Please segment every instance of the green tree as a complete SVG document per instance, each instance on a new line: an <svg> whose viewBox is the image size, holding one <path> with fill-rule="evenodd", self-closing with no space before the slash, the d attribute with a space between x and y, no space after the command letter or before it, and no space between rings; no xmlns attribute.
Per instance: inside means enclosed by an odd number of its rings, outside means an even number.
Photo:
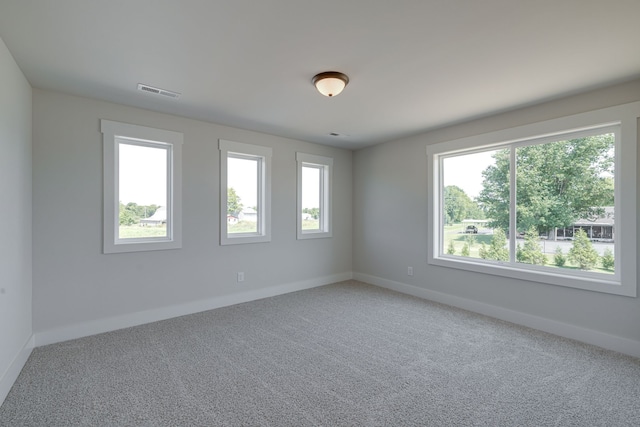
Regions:
<svg viewBox="0 0 640 427"><path fill-rule="evenodd" d="M444 210L445 218L447 223L460 223L462 220L471 218L478 219L484 219L484 214L476 202L471 199L460 187L453 185L444 187Z"/></svg>
<svg viewBox="0 0 640 427"><path fill-rule="evenodd" d="M488 249L483 243L480 250L480 254L481 258L490 260L507 261L509 260L509 252L507 248L505 248L506 239L506 235L502 229L495 229Z"/></svg>
<svg viewBox="0 0 640 427"><path fill-rule="evenodd" d="M132 225L140 222L140 219L144 218L148 218L152 216L160 206L154 204L148 205L139 205L134 202L130 202L125 205L120 201L119 208L119 221L120 225Z"/></svg>
<svg viewBox="0 0 640 427"><path fill-rule="evenodd" d="M577 229L574 234L573 244L569 251L569 259L576 264L582 270L590 270L594 268L599 260L599 256L593 247L592 244L585 231L581 229Z"/></svg>
<svg viewBox="0 0 640 427"><path fill-rule="evenodd" d="M576 139L519 147L516 153L516 193L517 209L516 214L517 230L524 231L534 226L539 233L547 232L556 227L568 227L580 218L593 218L603 213L603 207L613 205L613 177L614 160L613 156L614 138L612 134L605 134ZM489 225L494 228L509 229L509 191L510 149L496 151L494 156L495 163L483 170L483 189L478 198L479 203L484 206L487 217L492 219Z"/></svg>
<svg viewBox="0 0 640 427"><path fill-rule="evenodd" d="M537 230L532 226L525 232L525 241L522 249L518 243L517 258L518 262L539 265L546 265L547 259L538 242L539 239Z"/></svg>
<svg viewBox="0 0 640 427"><path fill-rule="evenodd" d="M466 241L463 246L461 251L461 255L465 257L469 257L470 253L470 247L468 243Z"/></svg>
<svg viewBox="0 0 640 427"><path fill-rule="evenodd" d="M310 215L314 220L318 220L319 218L320 213L319 208L315 207L316 208L305 208L301 211Z"/></svg>
<svg viewBox="0 0 640 427"><path fill-rule="evenodd" d="M478 198L479 203L484 207L486 217L491 219L487 225L493 229L500 228L505 230L509 229L510 188L509 182L510 160L509 150L505 149L496 151L493 156L495 163L489 166L482 172L483 180L483 187Z"/></svg>
<svg viewBox="0 0 640 427"><path fill-rule="evenodd" d="M560 246L558 246L555 251L554 258L554 263L556 267L560 267L561 268L565 266L567 259Z"/></svg>
<svg viewBox="0 0 640 427"><path fill-rule="evenodd" d="M134 211L126 207L121 201L119 204L119 225L132 225L138 223L138 218Z"/></svg>
<svg viewBox="0 0 640 427"><path fill-rule="evenodd" d="M455 250L454 241L452 240L450 240L449 243L447 250L447 254L451 255L455 254Z"/></svg>
<svg viewBox="0 0 640 427"><path fill-rule="evenodd" d="M237 216L241 211L242 213L243 205L241 202L241 198L238 195L235 189L230 186L227 191L227 215Z"/></svg>
<svg viewBox="0 0 640 427"><path fill-rule="evenodd" d="M489 259L489 255L488 250L484 242L482 242L479 251L479 255L481 259Z"/></svg>
<svg viewBox="0 0 640 427"><path fill-rule="evenodd" d="M476 242L476 238L475 235L471 234L466 234L465 236L465 240L469 247L471 249Z"/></svg>
<svg viewBox="0 0 640 427"><path fill-rule="evenodd" d="M152 205L147 205L142 207L144 211L141 216L143 218L148 218L152 216L157 210L160 206L155 204L150 204Z"/></svg>
<svg viewBox="0 0 640 427"><path fill-rule="evenodd" d="M607 270L614 270L615 262L614 256L612 251L608 248L606 248L601 258L601 263L603 268Z"/></svg>

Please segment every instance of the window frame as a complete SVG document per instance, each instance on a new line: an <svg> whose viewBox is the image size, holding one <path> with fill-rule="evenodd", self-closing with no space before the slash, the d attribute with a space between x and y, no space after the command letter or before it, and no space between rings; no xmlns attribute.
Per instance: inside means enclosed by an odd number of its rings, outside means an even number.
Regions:
<svg viewBox="0 0 640 427"><path fill-rule="evenodd" d="M332 237L332 209L333 179L332 175L333 171L333 158L298 152L296 153L297 171L297 240L320 238L328 238ZM311 167L320 169L320 181L319 185L320 197L320 215L319 222L320 228L317 230L302 230L302 222L303 170L304 167Z"/></svg>
<svg viewBox="0 0 640 427"><path fill-rule="evenodd" d="M184 140L183 133L101 119L101 131L103 135L103 254L109 254L148 251L178 249L182 247L182 147ZM167 149L167 236L161 237L119 239L119 147L121 143L156 148Z"/></svg>
<svg viewBox="0 0 640 427"><path fill-rule="evenodd" d="M271 241L271 178L272 148L268 147L219 139L220 161L220 245L248 244L253 243L263 243ZM258 160L258 180L257 185L259 193L257 197L258 211L258 231L250 233L228 233L227 209L228 157L237 158L254 159Z"/></svg>
<svg viewBox="0 0 640 427"><path fill-rule="evenodd" d="M637 297L636 266L637 237L636 206L638 116L640 118L640 102L627 104L517 127L430 145L426 147L428 163L428 180L427 217L428 221L427 252L428 264L555 285L633 297ZM567 135L572 137L581 133L592 133L599 129L606 129L619 125L619 130L616 134L614 187L616 228L615 250L616 258L616 273L610 277L604 274L576 271L572 272L515 262L515 239L509 240L510 262L502 262L447 255L442 244L443 234L443 190L442 159L448 155L483 151L487 149L514 148L521 146L556 141ZM510 205L511 216L510 235L515 236L515 190L512 178ZM515 173L514 149L511 153L511 177Z"/></svg>

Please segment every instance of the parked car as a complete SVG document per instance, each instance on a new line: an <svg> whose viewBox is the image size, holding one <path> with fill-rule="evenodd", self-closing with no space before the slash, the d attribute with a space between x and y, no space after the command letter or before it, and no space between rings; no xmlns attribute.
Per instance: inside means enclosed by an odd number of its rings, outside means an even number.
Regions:
<svg viewBox="0 0 640 427"><path fill-rule="evenodd" d="M470 234L476 234L478 233L478 229L477 227L473 225L466 226L465 233Z"/></svg>

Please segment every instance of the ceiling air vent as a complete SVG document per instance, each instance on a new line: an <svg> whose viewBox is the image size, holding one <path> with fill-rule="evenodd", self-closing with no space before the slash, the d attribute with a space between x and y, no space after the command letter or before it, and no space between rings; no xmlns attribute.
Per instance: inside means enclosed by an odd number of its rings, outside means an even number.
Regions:
<svg viewBox="0 0 640 427"><path fill-rule="evenodd" d="M162 89L139 83L138 86L138 90L148 93L160 95L172 98L178 98L180 95L180 93Z"/></svg>

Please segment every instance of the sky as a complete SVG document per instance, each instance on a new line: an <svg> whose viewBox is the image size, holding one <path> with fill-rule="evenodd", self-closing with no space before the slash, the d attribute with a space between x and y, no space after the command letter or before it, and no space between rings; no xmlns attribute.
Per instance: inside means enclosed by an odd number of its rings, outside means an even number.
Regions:
<svg viewBox="0 0 640 427"><path fill-rule="evenodd" d="M122 143L119 146L119 200L125 204L133 202L139 205L153 205L166 206L166 178L167 153L166 149ZM257 207L257 161L230 157L228 161L228 186L234 188L239 196L244 207ZM319 170L315 168L303 168L303 193L302 208L308 208L319 207L319 191L320 177Z"/></svg>
<svg viewBox="0 0 640 427"><path fill-rule="evenodd" d="M257 206L257 170L258 160L240 159L229 156L227 171L227 184L229 188L234 188L241 200L242 205L246 208Z"/></svg>
<svg viewBox="0 0 640 427"><path fill-rule="evenodd" d="M444 186L455 185L463 189L468 196L475 199L480 193L483 187L482 185L483 181L482 173L487 167L495 162L492 156L496 150L444 158Z"/></svg>
<svg viewBox="0 0 640 427"><path fill-rule="evenodd" d="M227 183L228 187L234 188L239 196L244 207L253 207L257 205L257 161L230 157L228 160L228 172ZM319 176L318 169L312 168L303 168L303 194L302 207L305 208L319 207Z"/></svg>
<svg viewBox="0 0 640 427"><path fill-rule="evenodd" d="M312 208L320 206L320 193L319 189L320 181L320 169L317 168L303 167L302 172L303 191L302 194L302 208Z"/></svg>
<svg viewBox="0 0 640 427"><path fill-rule="evenodd" d="M133 202L139 205L153 205L166 206L167 156L167 149L157 148L120 143L119 148L119 200L125 204Z"/></svg>

